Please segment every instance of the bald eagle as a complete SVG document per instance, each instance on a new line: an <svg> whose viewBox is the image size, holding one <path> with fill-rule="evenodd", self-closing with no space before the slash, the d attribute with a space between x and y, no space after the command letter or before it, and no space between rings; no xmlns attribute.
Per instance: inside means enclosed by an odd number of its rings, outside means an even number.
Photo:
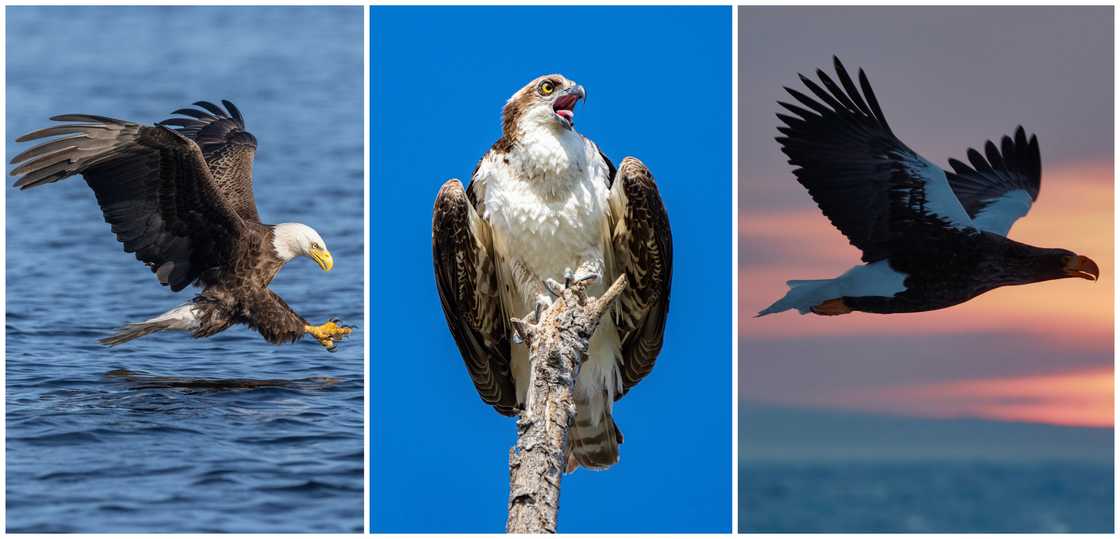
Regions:
<svg viewBox="0 0 1120 539"><path fill-rule="evenodd" d="M92 189L105 218L126 252L131 252L154 273L161 284L177 292L194 283L202 291L190 301L147 321L129 324L99 343L116 346L157 331L189 331L195 337L208 337L237 324L246 324L274 344L293 342L308 333L330 351L352 330L336 319L312 326L267 287L285 263L300 255L312 258L324 272L333 268L333 258L317 231L301 223L261 224L253 196L252 164L258 142L246 129L240 110L227 100L224 109L203 100L173 113L178 116L150 126L99 116L78 113L55 116L50 120L69 123L48 127L19 137L17 142L51 138L13 157L15 186L23 190L59 181L79 173Z"/></svg>
<svg viewBox="0 0 1120 539"><path fill-rule="evenodd" d="M970 165L950 158L951 172L943 170L907 147L891 132L864 70L860 70L858 88L838 58L833 59L839 85L822 70L817 70L819 84L802 75L800 79L816 99L790 88L785 89L799 104L778 103L793 115L779 113L781 136L776 137L800 181L826 216L863 254L863 263L834 279L788 281L788 294L758 314L761 316L796 308L801 314L839 315L857 311L885 314L936 310L960 304L997 287L1066 278L1098 279L1100 271L1093 260L1064 249L1034 247L1006 237L1014 222L1026 215L1040 192L1041 162L1038 140L1020 127L998 144L988 140L983 153L971 148L967 153Z"/></svg>
<svg viewBox="0 0 1120 539"><path fill-rule="evenodd" d="M608 284L624 273L630 284L590 339L588 356L581 365L574 389L576 420L569 433L567 468L605 469L618 461L622 434L612 418L612 405L651 372L662 345L669 304L672 268L672 240L668 217L652 175L640 160L627 156L617 169L594 143L574 130L575 105L586 96L583 87L560 75L546 75L533 80L510 98L503 111L503 135L480 160L465 191L458 180L448 180L438 193L433 216L433 256L437 286L447 323L481 399L505 415L517 415L525 402L530 368L526 345L514 343L510 320L552 302L544 281L599 276L588 292L599 296Z"/></svg>

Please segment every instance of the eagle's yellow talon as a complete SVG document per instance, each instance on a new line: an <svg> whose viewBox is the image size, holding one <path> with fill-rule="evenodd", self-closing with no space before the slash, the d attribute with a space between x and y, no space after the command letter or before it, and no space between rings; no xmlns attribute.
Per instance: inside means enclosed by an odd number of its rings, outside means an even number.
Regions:
<svg viewBox="0 0 1120 539"><path fill-rule="evenodd" d="M343 325L334 318L325 323L318 326L313 326L309 325L305 326L305 331L316 339L319 343L330 351L334 350L337 341L341 341L344 337L352 332L352 328Z"/></svg>

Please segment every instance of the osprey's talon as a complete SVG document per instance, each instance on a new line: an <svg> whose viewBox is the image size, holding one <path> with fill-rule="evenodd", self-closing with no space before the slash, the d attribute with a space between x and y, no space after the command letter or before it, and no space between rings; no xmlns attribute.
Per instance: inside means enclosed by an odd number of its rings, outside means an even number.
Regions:
<svg viewBox="0 0 1120 539"><path fill-rule="evenodd" d="M353 328L341 324L341 321L333 317L322 325L317 326L305 325L305 331L312 336L325 348L330 352L336 351L337 342L342 340L353 331Z"/></svg>
<svg viewBox="0 0 1120 539"><path fill-rule="evenodd" d="M544 281L545 287L550 294L554 297L560 297L563 295L563 291L568 287L568 283L566 282L562 284L550 278Z"/></svg>
<svg viewBox="0 0 1120 539"><path fill-rule="evenodd" d="M572 277L573 282L578 283L582 283L594 281L601 279L602 275L597 272L592 270L576 272Z"/></svg>
<svg viewBox="0 0 1120 539"><path fill-rule="evenodd" d="M531 323L535 324L539 323L541 319L541 315L546 307L552 306L550 301L548 304L538 301L536 304L532 313L532 318Z"/></svg>

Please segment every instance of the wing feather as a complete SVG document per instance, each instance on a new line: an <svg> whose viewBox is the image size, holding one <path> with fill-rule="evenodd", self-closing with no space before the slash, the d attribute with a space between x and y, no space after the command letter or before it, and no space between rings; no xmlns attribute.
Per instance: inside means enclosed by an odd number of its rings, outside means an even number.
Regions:
<svg viewBox="0 0 1120 539"><path fill-rule="evenodd" d="M200 146L220 192L243 219L254 222L260 221L254 198L252 168L257 142L254 136L246 130L241 112L230 101L222 100L226 110L205 100L194 103L197 108L182 108L171 113L187 117L170 118L159 123L175 127L178 132L194 141Z"/></svg>
<svg viewBox="0 0 1120 539"><path fill-rule="evenodd" d="M786 154L798 180L809 192L827 218L863 253L863 260L870 263L886 258L901 230L914 226L932 226L965 229L973 224L948 183L945 172L917 154L895 137L887 122L867 76L862 69L858 73L858 86L841 62L834 57L837 83L818 68L819 85L801 75L802 81L817 100L793 89L786 90L801 106L779 101L780 106L796 115L777 114L784 125L779 127L777 140Z"/></svg>
<svg viewBox="0 0 1120 539"><path fill-rule="evenodd" d="M517 415L518 408L511 370L509 330L498 294L497 278L487 225L478 215L469 197L458 180L450 180L443 185L437 197L433 213L433 259L437 286L446 320L474 384L482 400L506 415Z"/></svg>
<svg viewBox="0 0 1120 539"><path fill-rule="evenodd" d="M616 323L621 339L621 368L622 390L615 397L619 398L651 372L662 347L672 282L672 235L667 214L652 174L640 160L627 156L616 171L609 195L613 225L613 241L615 260L627 276L628 286L618 301L616 311Z"/></svg>
<svg viewBox="0 0 1120 539"><path fill-rule="evenodd" d="M1033 134L1028 138L1022 126L1015 129L1014 137L1003 136L998 147L991 140L984 144L984 154L970 148L966 153L970 166L955 159L948 160L953 171L947 174L948 181L956 195L973 220L977 228L1006 236L1015 222L1027 214L1040 193L1041 171L1040 152L1037 137Z"/></svg>
<svg viewBox="0 0 1120 539"><path fill-rule="evenodd" d="M241 220L220 195L200 150L195 143L164 127L142 125L94 115L71 114L55 116L55 120L85 122L39 130L20 137L21 141L37 140L62 134L81 133L77 136L46 141L16 156L11 162L18 165L10 173L19 177L14 186L26 189L58 181L77 174L82 175L93 190L106 220L127 252L132 252L155 273L160 282L178 291L202 277L205 271L224 267L234 258L244 226Z"/></svg>

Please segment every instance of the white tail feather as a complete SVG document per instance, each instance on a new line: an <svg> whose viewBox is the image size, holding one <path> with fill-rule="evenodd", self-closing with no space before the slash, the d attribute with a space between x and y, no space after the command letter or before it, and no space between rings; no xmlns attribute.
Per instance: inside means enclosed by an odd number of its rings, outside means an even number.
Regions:
<svg viewBox="0 0 1120 539"><path fill-rule="evenodd" d="M892 297L898 293L906 290L905 283L907 275L892 269L884 259L873 263L854 267L837 278L813 280L795 280L787 281L789 289L785 296L767 308L759 312L757 316L763 316L796 308L800 314L807 314L813 307L831 299L846 297L860 297L871 296Z"/></svg>
<svg viewBox="0 0 1120 539"><path fill-rule="evenodd" d="M121 328L114 335L98 340L103 345L114 346L160 331L192 331L200 327L195 306L192 302L179 306L156 317L139 323L131 323Z"/></svg>

